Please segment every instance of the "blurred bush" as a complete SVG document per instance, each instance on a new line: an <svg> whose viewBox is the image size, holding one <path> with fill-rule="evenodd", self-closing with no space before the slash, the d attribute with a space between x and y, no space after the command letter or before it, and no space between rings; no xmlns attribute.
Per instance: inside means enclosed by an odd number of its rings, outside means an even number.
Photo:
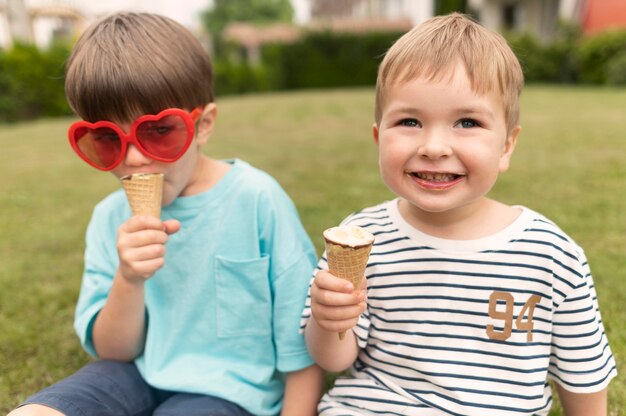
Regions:
<svg viewBox="0 0 626 416"><path fill-rule="evenodd" d="M529 33L515 34L505 34L506 39L520 61L527 82L562 83L571 83L576 82L578 74L576 52L576 45L581 36L580 30L577 26L561 25L554 38L549 42L541 42L533 35Z"/></svg>
<svg viewBox="0 0 626 416"><path fill-rule="evenodd" d="M626 50L622 50L614 56L609 60L606 66L606 70L607 82L614 85L626 85Z"/></svg>
<svg viewBox="0 0 626 416"><path fill-rule="evenodd" d="M267 44L261 48L262 63L258 65L249 65L245 60L243 51L237 51L237 45L228 45L227 58L219 57L215 60L215 71L216 75L215 88L217 95L273 90L287 90L311 88L327 88L371 85L375 83L378 66L384 54L391 45L402 33L381 33L373 32L359 35L348 33L333 33L327 32L309 32L292 44Z"/></svg>
<svg viewBox="0 0 626 416"><path fill-rule="evenodd" d="M221 69L217 71L216 90L222 94L227 94L259 91L373 85L376 79L377 68L385 52L402 33L370 33L362 35L324 32L309 32L293 44L267 45L262 49L262 65L250 66L239 58L238 64L227 64L218 58L216 66ZM589 36L583 35L577 26L562 25L554 38L548 42L542 42L529 33L504 35L520 60L527 82L599 84L626 85L626 29L616 30Z"/></svg>
<svg viewBox="0 0 626 416"><path fill-rule="evenodd" d="M580 68L580 81L585 83L600 84L619 84L626 85L626 30L622 29L603 32L594 36L583 37L580 41L577 49Z"/></svg>
<svg viewBox="0 0 626 416"><path fill-rule="evenodd" d="M267 91L275 88L270 76L270 69L267 65L261 66L251 66L240 61L233 61L221 59L214 62L214 91L217 97L225 95Z"/></svg>
<svg viewBox="0 0 626 416"><path fill-rule="evenodd" d="M375 83L378 66L385 52L402 33L382 33L372 32L360 35L348 33L316 32L309 32L295 43L284 45L276 50L264 52L268 60L268 64L277 70L278 89L297 89L371 85Z"/></svg>
<svg viewBox="0 0 626 416"><path fill-rule="evenodd" d="M64 92L64 66L70 50L68 46L62 45L56 45L46 50L41 50L33 45L16 44L9 50L0 50L0 122L13 121L71 114L71 111L65 99Z"/></svg>
<svg viewBox="0 0 626 416"><path fill-rule="evenodd" d="M577 27L563 26L555 38L550 42L539 42L535 37L528 34L516 35L506 35L507 39L520 60L527 82L546 82L592 84L626 85L626 29L615 29L592 35L582 35Z"/></svg>

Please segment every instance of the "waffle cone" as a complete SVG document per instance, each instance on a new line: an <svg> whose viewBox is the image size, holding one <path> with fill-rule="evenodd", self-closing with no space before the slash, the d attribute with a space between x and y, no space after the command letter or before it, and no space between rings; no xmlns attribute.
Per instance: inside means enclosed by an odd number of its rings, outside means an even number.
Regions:
<svg viewBox="0 0 626 416"><path fill-rule="evenodd" d="M128 199L133 215L146 215L160 218L161 205L162 201L163 182L164 174L134 174L120 178Z"/></svg>
<svg viewBox="0 0 626 416"><path fill-rule="evenodd" d="M338 277L351 282L355 291L360 291L370 253L373 245L373 240L362 245L352 246L339 243L331 240L325 236L325 244L327 261L330 273ZM346 332L339 332L339 340L344 338Z"/></svg>
<svg viewBox="0 0 626 416"><path fill-rule="evenodd" d="M345 280L350 281L353 285L355 290L359 292L369 256L372 246L371 244L366 246L354 248L355 247L346 247L326 240L326 251L329 270L332 274Z"/></svg>

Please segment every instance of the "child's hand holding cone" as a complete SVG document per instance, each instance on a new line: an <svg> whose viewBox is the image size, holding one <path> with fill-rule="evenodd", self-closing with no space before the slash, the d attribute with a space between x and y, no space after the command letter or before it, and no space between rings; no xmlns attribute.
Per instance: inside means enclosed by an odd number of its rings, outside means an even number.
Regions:
<svg viewBox="0 0 626 416"><path fill-rule="evenodd" d="M122 277L129 282L141 282L147 280L160 268L164 265L165 244L169 236L180 229L180 223L176 220L160 221L164 174L133 174L121 178L133 216L121 225L118 231L117 244L120 261L119 269Z"/></svg>
<svg viewBox="0 0 626 416"><path fill-rule="evenodd" d="M374 236L362 228L354 226L341 226L328 229L323 233L325 241L326 253L330 273L335 276L353 283L352 284L355 293L360 291L365 271L374 240ZM341 340L345 337L345 332L339 332L339 339Z"/></svg>

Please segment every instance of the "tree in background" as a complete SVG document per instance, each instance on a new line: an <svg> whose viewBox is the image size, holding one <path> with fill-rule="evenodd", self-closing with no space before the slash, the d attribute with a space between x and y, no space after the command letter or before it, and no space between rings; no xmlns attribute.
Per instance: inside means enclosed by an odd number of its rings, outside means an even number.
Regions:
<svg viewBox="0 0 626 416"><path fill-rule="evenodd" d="M289 0L213 0L213 7L203 13L202 19L205 27L212 36L216 53L219 54L222 50L222 32L227 25L232 22L244 22L261 25L278 22L292 22L293 16L293 9Z"/></svg>
<svg viewBox="0 0 626 416"><path fill-rule="evenodd" d="M434 15L443 15L448 14L455 11L464 13L468 12L467 0L435 0L434 5Z"/></svg>

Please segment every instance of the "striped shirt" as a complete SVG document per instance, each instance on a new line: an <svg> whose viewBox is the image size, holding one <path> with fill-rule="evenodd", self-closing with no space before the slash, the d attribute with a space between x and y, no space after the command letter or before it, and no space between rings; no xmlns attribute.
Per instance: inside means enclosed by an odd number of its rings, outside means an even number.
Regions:
<svg viewBox="0 0 626 416"><path fill-rule="evenodd" d="M583 250L550 220L524 207L518 219L504 230L485 238L467 241L446 240L423 234L408 224L398 212L396 199L351 215L342 223L361 226L375 235L376 239L366 270L368 305L354 330L360 350L347 378L339 378L318 406L319 415L481 415L548 415L552 400L549 378L575 393L590 393L602 390L617 373L615 364L602 323L592 277ZM309 297L302 315L302 330L311 316ZM327 269L324 256L317 269Z"/></svg>

